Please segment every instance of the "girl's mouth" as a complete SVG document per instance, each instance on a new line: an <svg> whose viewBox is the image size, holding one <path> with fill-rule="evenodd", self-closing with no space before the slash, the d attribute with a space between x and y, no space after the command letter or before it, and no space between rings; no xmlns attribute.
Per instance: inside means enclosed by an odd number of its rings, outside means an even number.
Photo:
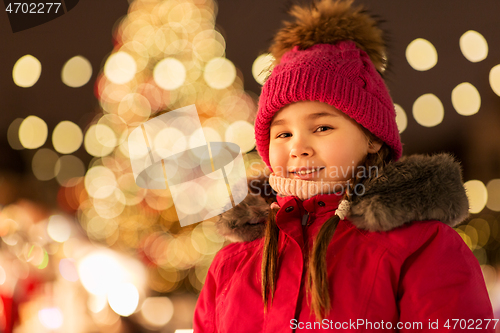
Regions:
<svg viewBox="0 0 500 333"><path fill-rule="evenodd" d="M319 171L320 171L325 168L323 167L318 167L320 168L315 168L312 170L304 172L305 171L299 172L295 172L291 173L294 179L301 179L305 180L310 179L314 177L318 176Z"/></svg>

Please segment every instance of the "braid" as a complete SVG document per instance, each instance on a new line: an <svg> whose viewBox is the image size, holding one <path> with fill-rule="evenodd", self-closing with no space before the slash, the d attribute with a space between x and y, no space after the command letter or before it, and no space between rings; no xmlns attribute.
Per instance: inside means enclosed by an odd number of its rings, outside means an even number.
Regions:
<svg viewBox="0 0 500 333"><path fill-rule="evenodd" d="M267 311L268 303L270 299L272 305L272 300L275 290L276 274L278 262L278 251L279 229L276 223L276 215L279 208L271 209L270 207L269 215L265 231L262 262L261 270L262 278L262 285L261 285L264 304L264 310Z"/></svg>

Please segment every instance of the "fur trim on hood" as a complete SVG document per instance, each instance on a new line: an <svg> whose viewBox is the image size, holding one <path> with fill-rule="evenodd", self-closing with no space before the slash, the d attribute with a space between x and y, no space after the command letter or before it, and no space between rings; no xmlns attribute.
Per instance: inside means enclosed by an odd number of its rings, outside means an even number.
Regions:
<svg viewBox="0 0 500 333"><path fill-rule="evenodd" d="M387 231L413 221L438 220L452 227L456 226L465 220L468 216L469 204L462 181L460 164L449 154L438 154L433 156L415 155L401 158L398 162L390 163L377 178L371 179L365 182L365 195L354 198L347 219L353 223L357 228L372 231ZM276 201L276 192L269 186L267 174L248 180L249 194L239 205L221 214L217 226L220 234L234 242L250 241L263 237L265 226L270 210L270 204Z"/></svg>

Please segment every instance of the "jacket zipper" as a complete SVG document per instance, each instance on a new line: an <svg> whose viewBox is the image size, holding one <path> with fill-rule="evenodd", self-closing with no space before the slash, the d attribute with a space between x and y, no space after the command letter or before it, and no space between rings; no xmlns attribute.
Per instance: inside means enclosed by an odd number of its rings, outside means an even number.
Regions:
<svg viewBox="0 0 500 333"><path fill-rule="evenodd" d="M302 216L302 227L304 242L304 266L307 262L308 258L308 237L306 237L306 231L309 225L309 219L310 215L308 211L306 214Z"/></svg>
<svg viewBox="0 0 500 333"><path fill-rule="evenodd" d="M305 266L307 265L307 259L308 261L307 255L308 254L304 253L303 258L303 267L301 281L301 289L304 286L306 277L305 274L306 270ZM305 231L308 226L309 216L309 212L305 212L307 213L302 216L302 223L303 234L305 234ZM308 238L304 237L304 249L308 249L307 243L307 239ZM296 313L295 318L297 320L299 319L298 315L300 314ZM302 299L298 301L302 303ZM291 332L295 332L296 330L295 329ZM304 294L303 297L307 297ZM303 250L306 251L308 250Z"/></svg>
<svg viewBox="0 0 500 333"><path fill-rule="evenodd" d="M303 214L302 221L302 226L305 226L307 223L309 219L309 212L307 212L304 216Z"/></svg>

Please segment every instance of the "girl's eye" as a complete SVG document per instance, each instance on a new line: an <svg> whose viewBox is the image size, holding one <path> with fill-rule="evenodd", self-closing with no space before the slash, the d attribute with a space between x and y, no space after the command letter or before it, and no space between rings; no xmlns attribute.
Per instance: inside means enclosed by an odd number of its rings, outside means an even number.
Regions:
<svg viewBox="0 0 500 333"><path fill-rule="evenodd" d="M329 129L333 129L332 127L326 126L321 126L316 129L317 132L320 129L325 129L323 130L318 132L324 132L328 130ZM283 135L288 135L291 133L282 133L279 135L275 137L278 138L284 138Z"/></svg>
<svg viewBox="0 0 500 333"><path fill-rule="evenodd" d="M288 133L283 133L279 135L275 138L283 138L282 135L286 134L290 134Z"/></svg>
<svg viewBox="0 0 500 333"><path fill-rule="evenodd" d="M327 129L333 129L331 127L327 126L322 126L318 127L318 129L322 128ZM322 132L327 131L325 130L323 131L319 131Z"/></svg>

